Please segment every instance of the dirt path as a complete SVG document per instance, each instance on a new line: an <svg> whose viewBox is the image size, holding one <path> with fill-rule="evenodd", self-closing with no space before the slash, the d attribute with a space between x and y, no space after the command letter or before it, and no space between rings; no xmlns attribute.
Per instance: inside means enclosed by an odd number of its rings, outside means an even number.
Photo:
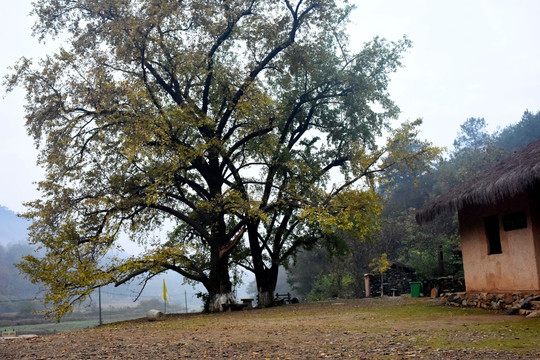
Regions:
<svg viewBox="0 0 540 360"><path fill-rule="evenodd" d="M169 315L165 321L149 322L143 319L112 324L92 329L28 339L0 340L0 359L253 359L313 359L326 358L337 359L418 358L441 359L540 359L540 346L534 346L540 335L540 320L531 322L521 317L446 308L432 305L427 300L387 298L374 300L368 299L292 305L268 309L208 315L204 314ZM516 334L523 338L523 348L496 350L496 346L508 347L518 340ZM529 340L527 331L534 332Z"/></svg>

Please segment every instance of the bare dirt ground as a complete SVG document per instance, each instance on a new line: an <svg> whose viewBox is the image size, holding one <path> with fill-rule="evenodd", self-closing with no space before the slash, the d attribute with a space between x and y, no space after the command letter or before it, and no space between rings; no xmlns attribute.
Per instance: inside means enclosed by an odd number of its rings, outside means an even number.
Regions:
<svg viewBox="0 0 540 360"><path fill-rule="evenodd" d="M439 306L426 299L395 298L338 301L291 305L259 310L214 314L194 314L168 315L164 321L150 322L144 319L115 323L91 329L27 339L0 339L0 359L234 359L383 359L404 359L413 358L436 359L540 359L540 320L473 310L465 310Z"/></svg>

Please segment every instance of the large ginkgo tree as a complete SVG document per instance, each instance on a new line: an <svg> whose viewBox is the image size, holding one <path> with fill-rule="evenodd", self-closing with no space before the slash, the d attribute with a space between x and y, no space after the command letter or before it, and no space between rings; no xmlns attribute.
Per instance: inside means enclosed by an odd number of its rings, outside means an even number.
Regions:
<svg viewBox="0 0 540 360"><path fill-rule="evenodd" d="M149 278L169 269L207 288L209 311L220 311L222 304L234 302L232 272L238 265L256 274L260 305L270 305L279 269L299 248L336 240L335 231L353 231L361 238L375 227L380 204L374 189L382 174L392 175L402 166L424 166L437 152L416 138L418 121L390 129L388 121L399 114L387 92L389 75L399 67L401 55L410 45L406 38L394 43L375 38L356 53L350 51L345 28L352 9L344 0L38 0L34 2L35 34L43 40L63 38L63 48L38 60L21 59L7 81L8 87L24 86L27 94L27 128L40 152L39 161L47 175L38 185L43 197L29 204L25 215L33 221L29 240L45 249L45 256L27 256L19 266L33 281L44 284L51 315L62 316L95 289L108 283L121 284L134 278ZM145 252L127 259L107 255L116 248L121 234L146 247ZM165 226L171 231L165 239L155 239L152 232Z"/></svg>

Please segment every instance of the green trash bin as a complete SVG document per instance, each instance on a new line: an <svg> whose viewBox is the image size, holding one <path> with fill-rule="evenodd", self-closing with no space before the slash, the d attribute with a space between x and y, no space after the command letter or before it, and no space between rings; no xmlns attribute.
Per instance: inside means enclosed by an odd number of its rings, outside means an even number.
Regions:
<svg viewBox="0 0 540 360"><path fill-rule="evenodd" d="M411 297L420 297L421 287L422 283L420 282L410 282L411 292Z"/></svg>

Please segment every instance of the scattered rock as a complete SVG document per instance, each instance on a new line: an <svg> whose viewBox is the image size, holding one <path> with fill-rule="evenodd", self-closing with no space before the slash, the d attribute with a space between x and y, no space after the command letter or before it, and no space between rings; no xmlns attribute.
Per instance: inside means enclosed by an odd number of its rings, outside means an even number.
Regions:
<svg viewBox="0 0 540 360"><path fill-rule="evenodd" d="M519 309L519 314L522 315L528 315L532 313L532 310L524 309Z"/></svg>
<svg viewBox="0 0 540 360"><path fill-rule="evenodd" d="M156 321L163 320L165 319L165 315L160 311L158 310L152 309L147 312L146 317L149 321Z"/></svg>
<svg viewBox="0 0 540 360"><path fill-rule="evenodd" d="M530 305L530 303L533 298L533 296L529 296L519 304L519 308L522 309L528 309Z"/></svg>
<svg viewBox="0 0 540 360"><path fill-rule="evenodd" d="M519 309L517 308L512 308L508 309L505 313L507 315L514 315L519 313Z"/></svg>
<svg viewBox="0 0 540 360"><path fill-rule="evenodd" d="M538 310L540 310L540 301L538 300L531 300L530 303L531 309Z"/></svg>

